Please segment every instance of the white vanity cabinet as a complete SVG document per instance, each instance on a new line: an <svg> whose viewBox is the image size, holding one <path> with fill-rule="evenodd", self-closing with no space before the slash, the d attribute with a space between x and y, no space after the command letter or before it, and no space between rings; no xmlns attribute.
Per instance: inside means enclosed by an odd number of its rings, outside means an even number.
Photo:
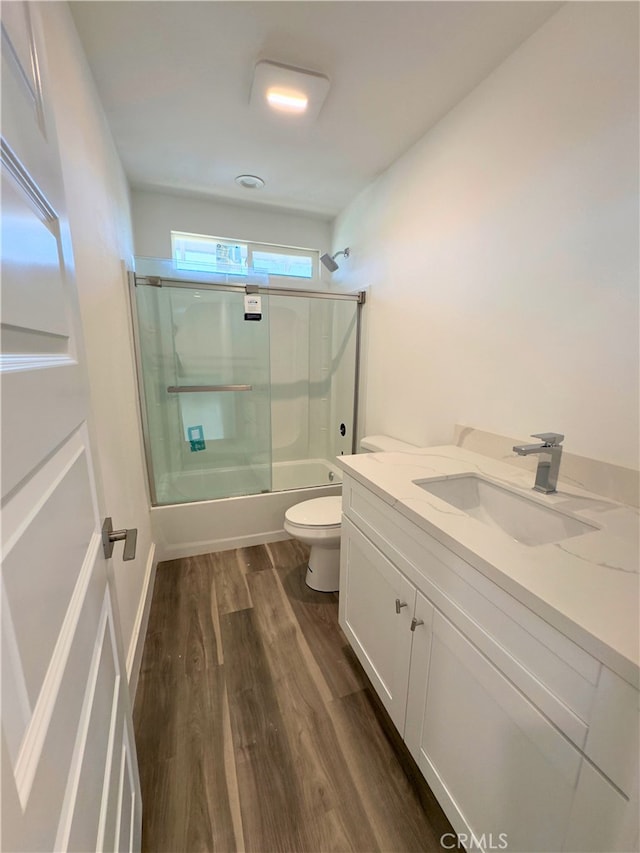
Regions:
<svg viewBox="0 0 640 853"><path fill-rule="evenodd" d="M568 821L581 760L580 752L546 718L445 616L435 611L428 664L412 660L412 677L408 703L405 741L436 796L448 800L454 812L450 818L457 832L472 832L476 838L493 838L496 845L501 834L510 850L559 851Z"/></svg>
<svg viewBox="0 0 640 853"><path fill-rule="evenodd" d="M342 526L346 530L341 549L341 561L345 568L340 596L341 624L357 655L394 723L401 732L404 728L412 637L411 622L414 617L416 589L396 567L346 519Z"/></svg>
<svg viewBox="0 0 640 853"><path fill-rule="evenodd" d="M479 842L470 847L516 851L637 850L637 754L638 692L601 663L348 475L343 482L343 530L340 590L340 623L396 726L455 829Z"/></svg>
<svg viewBox="0 0 640 853"><path fill-rule="evenodd" d="M588 736L584 751L588 759L583 762L574 799L565 849L586 852L640 850L639 826L640 800L638 765L640 753L640 694L627 682L603 666L592 710Z"/></svg>

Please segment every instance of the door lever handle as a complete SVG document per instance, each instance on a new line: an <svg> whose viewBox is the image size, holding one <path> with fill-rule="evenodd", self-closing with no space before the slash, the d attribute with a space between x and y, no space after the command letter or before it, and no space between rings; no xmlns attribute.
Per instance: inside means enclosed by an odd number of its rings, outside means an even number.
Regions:
<svg viewBox="0 0 640 853"><path fill-rule="evenodd" d="M114 549L114 543L118 541L124 541L123 561L130 561L135 559L137 539L137 528L114 530L111 517L107 517L104 521L102 529L102 540L104 556L107 559L111 557Z"/></svg>

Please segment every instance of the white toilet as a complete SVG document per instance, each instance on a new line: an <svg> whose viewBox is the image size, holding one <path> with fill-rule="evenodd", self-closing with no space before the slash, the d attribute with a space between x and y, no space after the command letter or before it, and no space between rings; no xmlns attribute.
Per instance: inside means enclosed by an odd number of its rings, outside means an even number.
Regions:
<svg viewBox="0 0 640 853"><path fill-rule="evenodd" d="M340 545L342 500L341 496L330 496L310 500L294 505L285 512L284 530L291 536L310 546L310 552L306 577L306 584L312 589L323 592L333 592L339 590ZM366 452L410 452L416 450L415 446L384 435L364 437L360 443L360 450Z"/></svg>

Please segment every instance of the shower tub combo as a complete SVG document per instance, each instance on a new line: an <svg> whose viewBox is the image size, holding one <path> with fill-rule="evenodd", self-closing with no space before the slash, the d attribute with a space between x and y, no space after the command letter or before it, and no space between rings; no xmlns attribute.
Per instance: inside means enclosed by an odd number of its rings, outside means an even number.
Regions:
<svg viewBox="0 0 640 853"><path fill-rule="evenodd" d="M316 290L296 290L271 287L265 274L250 274L238 285L238 276L178 271L171 262L139 258L130 280L145 453L149 478L152 525L161 560L287 538L282 525L286 509L303 500L340 493L340 473L332 460L355 450L360 314L365 295ZM261 296L260 317L246 313L246 295Z"/></svg>

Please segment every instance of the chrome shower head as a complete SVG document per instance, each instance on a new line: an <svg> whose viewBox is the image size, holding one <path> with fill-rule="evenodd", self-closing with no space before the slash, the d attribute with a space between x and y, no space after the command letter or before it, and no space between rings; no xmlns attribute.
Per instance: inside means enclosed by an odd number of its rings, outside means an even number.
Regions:
<svg viewBox="0 0 640 853"><path fill-rule="evenodd" d="M328 253L323 254L320 258L320 260L327 269L332 273L336 271L340 266L335 262L335 258L343 254L347 259L350 253L350 249L348 247L336 253L332 256L328 255Z"/></svg>
<svg viewBox="0 0 640 853"><path fill-rule="evenodd" d="M324 253L320 258L321 263L327 268L329 272L333 273L339 268L338 265L328 253Z"/></svg>

